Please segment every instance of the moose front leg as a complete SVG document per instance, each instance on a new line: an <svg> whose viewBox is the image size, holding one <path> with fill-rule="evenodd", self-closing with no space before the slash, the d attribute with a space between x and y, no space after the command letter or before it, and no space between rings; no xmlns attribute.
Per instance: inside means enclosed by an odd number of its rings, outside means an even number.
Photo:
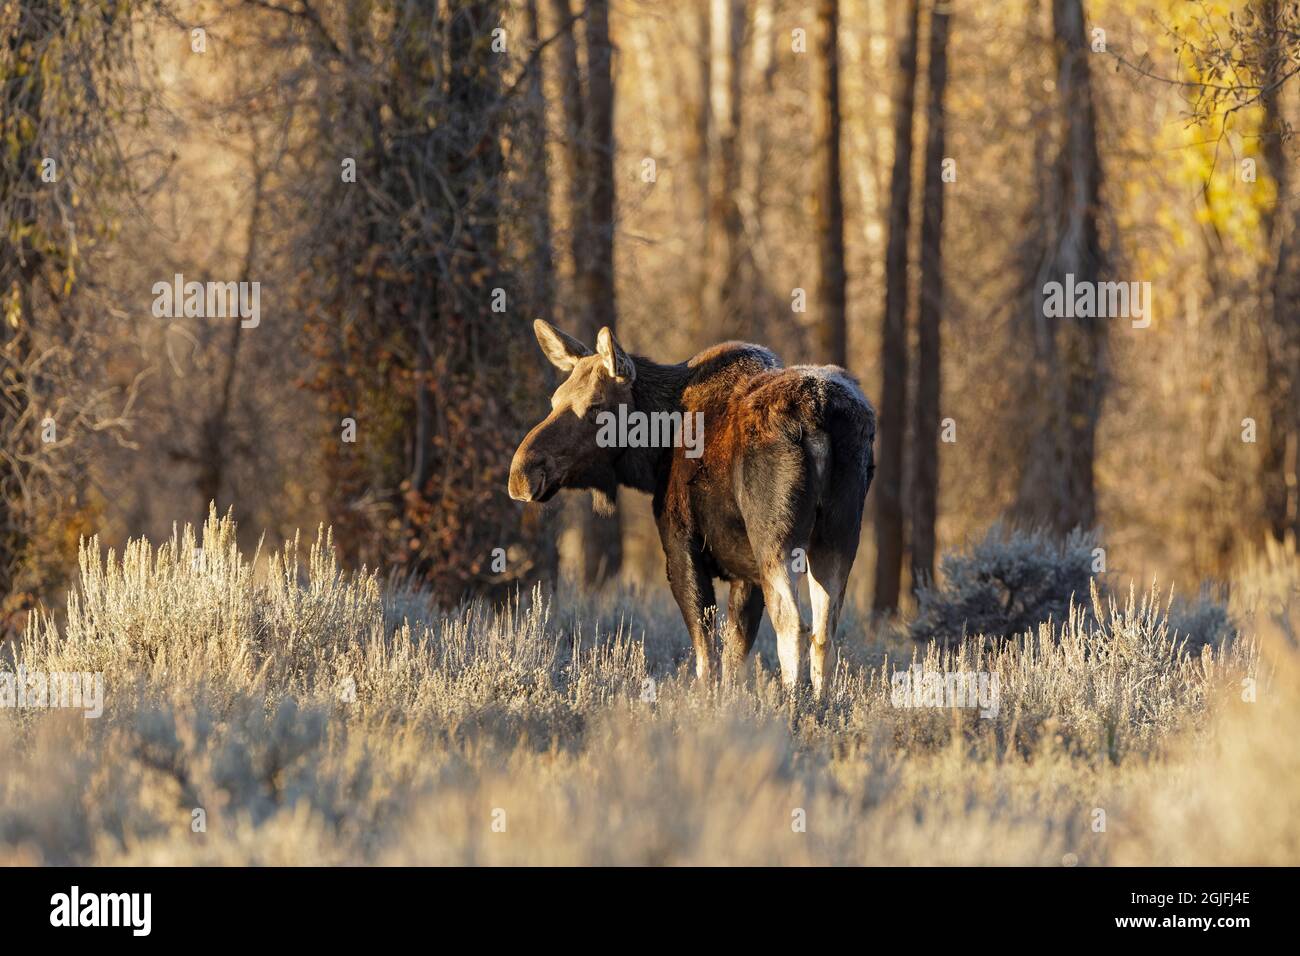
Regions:
<svg viewBox="0 0 1300 956"><path fill-rule="evenodd" d="M730 586L727 620L721 631L723 679L729 683L741 680L744 674L746 661L756 638L764 610L764 596L761 588L748 581L734 580Z"/></svg>
<svg viewBox="0 0 1300 956"><path fill-rule="evenodd" d="M717 672L717 654L714 637L714 629L717 611L712 578L705 570L699 555L683 543L675 541L671 546L666 539L667 573L671 590L678 605L691 638L695 652L697 678L711 682Z"/></svg>

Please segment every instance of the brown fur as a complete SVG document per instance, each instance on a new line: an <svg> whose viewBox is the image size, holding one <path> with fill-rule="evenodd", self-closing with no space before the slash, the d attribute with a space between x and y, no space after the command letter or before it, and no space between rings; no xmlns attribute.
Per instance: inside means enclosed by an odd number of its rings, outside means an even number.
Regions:
<svg viewBox="0 0 1300 956"><path fill-rule="evenodd" d="M521 500L547 500L560 488L587 488L606 504L619 484L652 494L671 588L691 633L700 676L712 675L716 656L711 625L714 577L730 582L729 616L723 631L726 670L739 669L752 646L765 603L778 633L783 677L792 687L799 678L804 640L812 638L813 687L821 692L848 573L854 560L865 499L873 471L874 412L851 376L837 366L782 368L775 355L763 347L732 341L707 349L683 364L665 365L625 353L607 329L602 329L595 352L541 321L537 338L554 364L571 373L552 398L552 413L524 438L511 465L510 493ZM596 441L598 411L616 410L619 403L642 412L704 413L703 454L691 459L684 448L600 448ZM802 557L812 578L813 620L811 628L799 616L794 579Z"/></svg>

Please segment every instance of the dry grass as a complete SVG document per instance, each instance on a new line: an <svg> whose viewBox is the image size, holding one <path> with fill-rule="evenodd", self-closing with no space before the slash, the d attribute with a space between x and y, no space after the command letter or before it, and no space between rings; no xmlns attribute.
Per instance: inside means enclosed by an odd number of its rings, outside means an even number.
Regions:
<svg viewBox="0 0 1300 956"><path fill-rule="evenodd" d="M596 604L528 595L511 607L437 615L418 592L338 569L327 537L302 555L296 545L262 563L239 554L230 522L214 518L205 526L201 554L189 529L156 549L141 541L105 561L95 541L82 548L80 585L63 623L37 622L3 669L104 672L105 716L91 721L69 711L0 709L0 862L123 864L682 864L1173 864L1300 863L1300 675L1292 642L1300 612L1300 568L1279 551L1258 556L1233 594L1244 637L1222 649L1183 654L1157 594L1134 597L991 651L975 640L950 653L931 647L915 661L930 671L984 671L999 678L998 714L985 720L970 710L895 707L889 689L898 646L851 623L828 705L789 699L760 660L748 688L703 690L689 681L686 640L672 605L619 594ZM1257 701L1243 702L1242 679L1258 679ZM195 808L206 813L206 833L191 828Z"/></svg>

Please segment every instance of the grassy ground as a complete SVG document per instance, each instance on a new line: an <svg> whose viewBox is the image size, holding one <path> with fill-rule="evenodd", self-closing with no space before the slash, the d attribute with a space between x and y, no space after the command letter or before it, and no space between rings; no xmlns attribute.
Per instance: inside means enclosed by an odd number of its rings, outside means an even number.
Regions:
<svg viewBox="0 0 1300 956"><path fill-rule="evenodd" d="M239 554L230 524L213 519L204 530L201 554L188 533L156 548L137 541L120 558L88 545L65 623L38 622L0 670L104 673L104 716L94 720L65 709L0 709L0 863L187 864L1042 864L1300 864L1300 673L1294 648L1300 612L1300 567L1278 551L1254 561L1234 587L1233 609L1244 635L1225 647L1184 655L1155 595L1103 607L993 651L972 640L954 652L912 648L849 619L830 701L824 706L789 699L761 658L747 687L705 689L691 684L684 631L670 601L622 594L595 604L531 594L505 610L473 607L438 616L416 592L339 570L327 542L260 561ZM979 672L998 679L997 711L896 705L890 673L914 663L934 672Z"/></svg>

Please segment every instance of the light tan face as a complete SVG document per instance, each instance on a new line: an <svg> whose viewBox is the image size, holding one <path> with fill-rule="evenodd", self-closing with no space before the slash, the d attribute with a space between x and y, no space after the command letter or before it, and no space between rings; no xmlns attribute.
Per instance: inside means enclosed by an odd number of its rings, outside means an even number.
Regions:
<svg viewBox="0 0 1300 956"><path fill-rule="evenodd" d="M602 329L595 352L551 326L540 321L535 325L542 349L555 366L570 374L551 397L551 413L525 436L512 460L508 491L515 500L545 502L561 488L587 488L611 497L618 483L612 466L619 449L599 447L596 438L601 426L598 417L602 411L617 412L618 404L632 405L633 364L607 329Z"/></svg>
<svg viewBox="0 0 1300 956"><path fill-rule="evenodd" d="M600 357L593 355L579 360L568 377L556 390L550 399L553 412L567 412L579 418L587 418L602 410L615 407L619 401L631 401L630 385L618 381L608 374Z"/></svg>

